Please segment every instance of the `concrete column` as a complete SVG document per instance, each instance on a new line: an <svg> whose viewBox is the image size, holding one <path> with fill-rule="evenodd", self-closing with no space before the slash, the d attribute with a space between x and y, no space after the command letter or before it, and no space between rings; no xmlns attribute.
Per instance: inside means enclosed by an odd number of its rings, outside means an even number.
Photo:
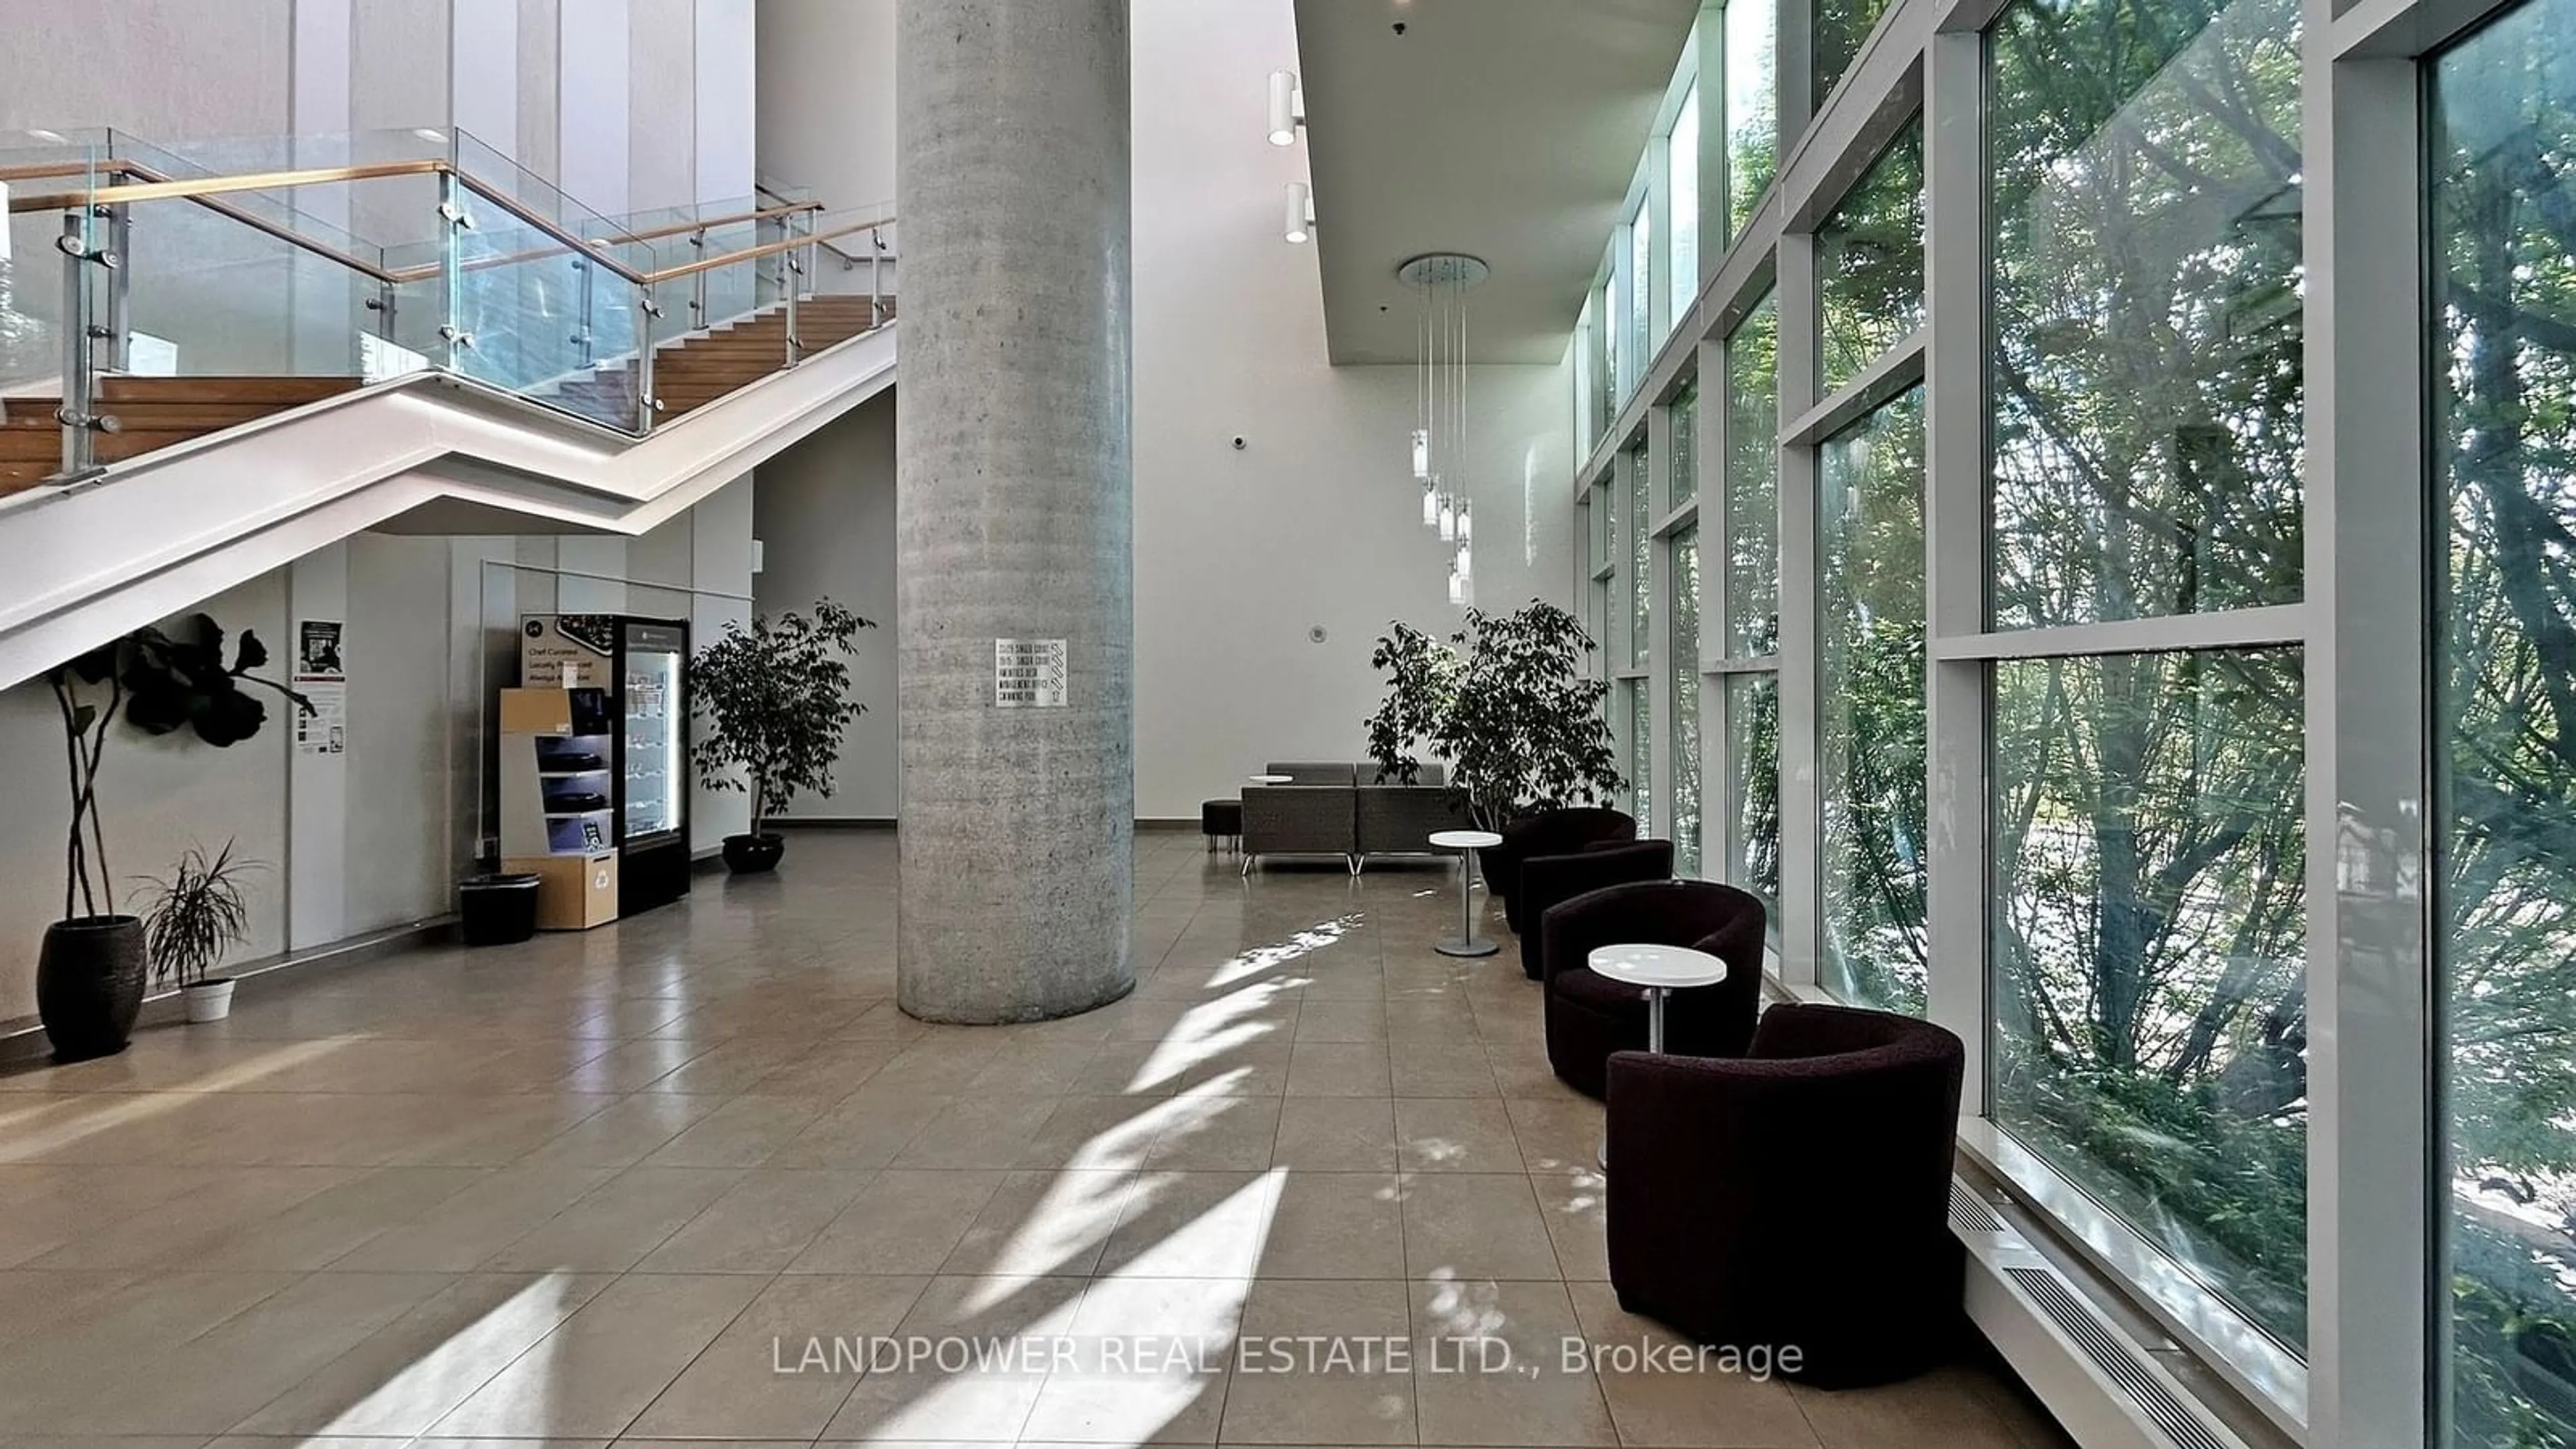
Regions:
<svg viewBox="0 0 2576 1449"><path fill-rule="evenodd" d="M902 777L897 999L907 1013L935 1022L994 1023L1070 1016L1132 990L1133 821L1130 99L1127 0L901 0L897 22L898 188L905 249L897 451L897 569ZM1068 680L1062 707L996 707L995 640L1065 640Z"/></svg>

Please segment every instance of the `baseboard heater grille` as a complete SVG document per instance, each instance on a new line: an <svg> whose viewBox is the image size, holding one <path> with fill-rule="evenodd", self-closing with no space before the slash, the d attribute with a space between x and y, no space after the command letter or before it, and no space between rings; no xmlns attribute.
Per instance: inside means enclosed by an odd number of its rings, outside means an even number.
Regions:
<svg viewBox="0 0 2576 1449"><path fill-rule="evenodd" d="M2052 1268L2007 1267L2002 1270L2090 1360L2092 1364L2119 1385L2174 1443L2184 1449L2227 1449L2226 1445L2148 1368L2139 1356L2110 1333L2099 1315L2082 1301Z"/></svg>
<svg viewBox="0 0 2576 1449"><path fill-rule="evenodd" d="M2161 1449L2248 1449L2247 1441L2201 1403L2123 1327L2075 1288L2004 1213L1968 1181L1954 1179L1949 1207L1949 1225L1968 1250L1974 1275L1993 1287L1970 1291L1971 1309L1988 1335L2077 1441L2087 1446L2157 1446Z"/></svg>

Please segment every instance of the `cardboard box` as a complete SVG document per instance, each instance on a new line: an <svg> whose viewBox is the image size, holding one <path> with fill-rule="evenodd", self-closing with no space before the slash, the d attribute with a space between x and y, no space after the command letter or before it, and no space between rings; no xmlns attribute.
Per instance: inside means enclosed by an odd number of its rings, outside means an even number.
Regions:
<svg viewBox="0 0 2576 1449"><path fill-rule="evenodd" d="M537 927L547 930L584 930L617 920L619 858L613 850L584 855L504 857L502 870L538 875Z"/></svg>

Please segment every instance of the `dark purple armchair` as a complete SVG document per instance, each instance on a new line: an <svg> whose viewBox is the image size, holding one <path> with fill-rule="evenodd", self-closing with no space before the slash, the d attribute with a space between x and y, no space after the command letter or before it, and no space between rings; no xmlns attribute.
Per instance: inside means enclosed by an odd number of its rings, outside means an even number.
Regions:
<svg viewBox="0 0 2576 1449"><path fill-rule="evenodd" d="M1727 966L1727 980L1716 985L1672 992L1665 1003L1666 1049L1674 1054L1710 1057L1740 1056L1753 1036L1759 1006L1765 918L1762 902L1741 890L1712 882L1661 880L1616 885L1580 895L1549 908L1537 924L1535 958L1542 974L1547 1055L1557 1077L1595 1099L1607 1091L1607 1063L1614 1052L1642 1051L1649 1041L1649 1008L1643 990L1593 973L1585 966L1592 949L1609 944L1650 944L1693 947L1719 957Z"/></svg>
<svg viewBox="0 0 2576 1449"><path fill-rule="evenodd" d="M1527 862L1534 858L1573 854L1595 845L1628 842L1637 838L1636 821L1626 812L1600 807L1574 807L1540 811L1507 823L1498 832L1503 838L1502 844L1482 852L1482 865L1489 888L1503 900L1507 924L1516 935L1527 931L1537 918L1523 909L1520 899L1521 877Z"/></svg>
<svg viewBox="0 0 2576 1449"><path fill-rule="evenodd" d="M1577 896L1616 885L1669 880L1673 875L1674 847L1670 841L1648 839L1598 845L1572 854L1535 857L1523 863L1518 894L1525 920L1542 921L1551 908ZM1522 941L1522 964L1530 980L1543 980L1543 941L1536 931Z"/></svg>
<svg viewBox="0 0 2576 1449"><path fill-rule="evenodd" d="M1831 1006L1781 1005L1764 1014L1746 1057L1729 1060L1622 1052L1609 1065L1607 1228L1610 1275L1623 1309L1659 1320L1696 1342L1799 1349L1791 1377L1826 1389L1887 1383L1947 1362L1962 1341L1964 1254L1946 1222L1964 1057L1960 1040L1946 1029L1908 1017Z"/></svg>

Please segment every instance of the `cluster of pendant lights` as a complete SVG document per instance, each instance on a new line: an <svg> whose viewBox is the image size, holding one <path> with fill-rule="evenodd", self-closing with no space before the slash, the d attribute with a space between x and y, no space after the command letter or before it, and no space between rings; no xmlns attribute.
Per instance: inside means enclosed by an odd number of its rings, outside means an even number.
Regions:
<svg viewBox="0 0 2576 1449"><path fill-rule="evenodd" d="M1448 580L1448 601L1455 607L1473 606L1473 503L1447 480L1464 473L1466 307L1463 293L1487 275L1486 263L1473 257L1436 252L1414 258L1398 269L1398 280L1415 289L1420 298L1417 344L1417 419L1410 438L1412 474L1421 492L1423 526L1435 531L1445 551L1454 549ZM1269 77L1267 140L1274 146L1290 147L1306 123L1297 75L1282 69ZM1293 180L1285 186L1283 234L1288 243L1306 243L1313 235L1314 213L1310 184Z"/></svg>
<svg viewBox="0 0 2576 1449"><path fill-rule="evenodd" d="M1398 279L1415 290L1419 299L1417 326L1417 422L1411 436L1411 471L1421 495L1423 526L1435 531L1444 549L1454 549L1448 581L1449 603L1466 608L1474 603L1473 546L1473 505L1464 492L1466 425L1466 289L1483 279L1488 269L1481 260L1461 255L1436 253L1414 258L1398 269Z"/></svg>

